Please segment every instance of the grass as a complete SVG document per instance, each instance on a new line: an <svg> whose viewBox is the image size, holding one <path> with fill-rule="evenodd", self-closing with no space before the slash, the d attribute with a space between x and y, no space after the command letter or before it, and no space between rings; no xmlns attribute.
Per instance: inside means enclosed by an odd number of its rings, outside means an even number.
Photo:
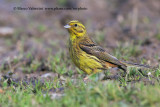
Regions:
<svg viewBox="0 0 160 107"><path fill-rule="evenodd" d="M160 33L159 33L155 35L158 40L160 40Z"/></svg>
<svg viewBox="0 0 160 107"><path fill-rule="evenodd" d="M138 72L135 71L135 69L130 69L130 73L128 74L127 78L122 76L118 79L112 80L92 81L85 83L82 76L81 72L78 73L79 77L73 78L75 73L74 69L69 69L68 65L70 64L65 55L64 52L60 51L54 56L49 56L46 64L52 68L50 72L57 73L65 79L62 79L58 77L53 79L49 81L44 81L43 84L40 80L32 82L31 80L29 84L25 84L19 81L20 82L15 84L13 80L9 85L8 80L3 78L0 82L1 87L0 88L0 106L6 107L5 106L19 107L26 106L24 107L37 106L51 106L58 107L62 106L67 107L89 107L87 106L95 107L99 106L103 107L110 106L145 106L143 107L150 106L158 106L160 103L160 87L159 83L160 75L160 70L158 70L152 74L155 78L144 77ZM28 69L36 71L40 64L37 60L31 59L34 61L30 65ZM148 80L148 82L141 81L142 77ZM61 89L61 91L55 91ZM154 83L151 82L154 81Z"/></svg>
<svg viewBox="0 0 160 107"><path fill-rule="evenodd" d="M59 106L63 106L78 107L82 106L86 107L91 106L95 107L100 106L102 107L109 106L158 106L160 103L159 104L160 97L160 87L158 84L152 85L146 85L142 82L137 83L133 84L127 84L127 86L123 87L124 86L120 86L118 81L109 81L111 80L105 81L91 82L87 84L86 85L83 81L79 81L76 85L69 79L68 80L65 84L64 94L62 97L58 98L51 99L50 95L48 93L52 86L56 85L56 83L52 83L54 82L52 80L50 84L46 82L46 85L42 86L39 85L41 84L36 84L35 88L31 85L26 86L28 87L22 86L14 87L14 85L9 86L11 87L6 86L7 83L3 82L3 88L4 92L2 93L1 94L0 98L1 106L15 106L19 107L24 106L55 106L55 107ZM36 94L34 91L32 90L36 90ZM46 91L44 95L44 90ZM59 87L54 86L57 88Z"/></svg>
<svg viewBox="0 0 160 107"><path fill-rule="evenodd" d="M123 54L123 57L126 61L127 60L129 59L127 58L134 57L138 56L141 52L140 48L139 50L139 45L134 45L136 44L131 43L127 45L126 46L121 43L120 43L117 48L116 47L113 51L114 56L118 58L118 59L123 58L121 57Z"/></svg>
<svg viewBox="0 0 160 107"><path fill-rule="evenodd" d="M17 68L14 69L14 73L15 72L21 69L24 75L32 75L42 73L42 72L47 73L51 73L55 74L49 78L42 78L40 74L37 78L31 77L26 80L24 78L21 80L15 80L14 77L8 77L0 76L0 106L7 107L41 107L45 106L50 107L95 107L99 106L102 107L111 106L115 107L120 106L122 107L127 106L140 106L144 107L151 106L160 106L160 69L155 71L151 70L151 71L147 71L143 70L142 73L133 68L134 69L128 69L128 74L124 76L124 72L118 72L119 77L115 79L111 79L99 80L97 78L98 75L92 76L91 81L85 83L83 80L85 74L80 70L78 69L72 64L70 59L66 50L59 50L54 56L52 53L52 49L47 47L48 56L41 60L37 58L33 55L32 51L25 54L25 58L29 61L23 64L20 59L16 58L12 61L10 61L11 66L1 67L0 70L4 73L12 70L15 65L21 63L19 69ZM131 44L123 46L123 43L114 50L113 48L113 55L120 59L122 58L128 61L130 57L137 57L141 52L139 48L140 44L136 45ZM94 40L99 43L104 42L104 34L97 31L96 35L98 35ZM104 74L107 76L113 75L109 70ZM43 32L44 30L43 26L38 29ZM45 69L44 71L40 71L42 70L42 64ZM52 42L51 46L57 46ZM151 72L151 75L146 75L150 72ZM143 58L142 62L146 62ZM38 42L43 42L42 40ZM145 75L141 74L144 73Z"/></svg>
<svg viewBox="0 0 160 107"><path fill-rule="evenodd" d="M109 45L105 42L114 38L116 41L109 41L117 44L117 39L120 44L118 47L110 46L113 50L112 54L119 59L129 61L133 60L134 61L139 60L140 63L145 64L150 61L154 63L159 60L158 39L160 42L160 33L158 29L160 25L156 27L156 22L160 22L157 17L157 8L154 9L155 1L143 4L142 1L135 3L139 5L138 17L137 32L132 32L136 34L130 34L130 28L132 16L132 7L135 7L134 3L120 0L120 2L116 1L107 1L107 5L102 1L98 6L103 6L94 10L93 13L88 14L91 17L87 17L87 13L83 14L83 11L73 12L59 14L60 10L53 13L45 11L39 12L33 11L35 12L28 11L26 15L21 11L14 12L19 14L4 15L9 12L4 9L0 22L2 26L10 26L14 28L16 32L12 37L1 37L0 57L0 61L7 56L11 56L10 61L0 66L0 107L61 107L105 107L109 106L118 107L151 107L159 107L160 103L160 68L154 71L152 70L142 70L142 72L138 72L135 68L128 69L126 76L123 71L116 70L118 74L114 74L119 77L110 79L98 80L98 75L93 75L90 82L84 82L83 79L86 75L72 64L66 49L64 43L68 37L67 31L63 28L65 20L72 20L76 18L76 20L84 21L86 28L92 32L91 38L103 47ZM76 7L81 5L81 3L73 0L60 0L51 2L47 2L40 0L38 4L46 4L43 6L56 7ZM87 7L90 13L93 7L94 9L95 0ZM108 32L110 36L106 38L107 33L105 28L106 26L115 29ZM106 77L113 75L112 69L105 72ZM105 14L102 12L96 15L98 9L102 10L107 10ZM140 59L142 52L147 59ZM12 56L18 56L12 62ZM53 74L45 78L44 74ZM144 53L141 47L147 48ZM123 31L123 28L128 28L127 32ZM19 54L24 55L23 57L19 59ZM153 48L152 52L147 52L148 50ZM22 0L15 0L22 5L20 2ZM152 55L153 50L156 56ZM8 5L4 4L4 7L7 7ZM107 8L103 8L101 7L107 6ZM136 43L132 43L131 41L135 41ZM118 20L120 15L120 21ZM98 17L102 17L99 20ZM142 42L141 44L136 42ZM96 31L95 29L100 29ZM151 11L155 10L155 12Z"/></svg>

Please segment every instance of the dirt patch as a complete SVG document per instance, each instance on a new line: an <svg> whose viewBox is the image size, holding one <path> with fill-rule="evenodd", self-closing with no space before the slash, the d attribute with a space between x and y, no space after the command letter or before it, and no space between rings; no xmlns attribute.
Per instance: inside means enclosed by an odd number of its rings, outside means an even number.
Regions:
<svg viewBox="0 0 160 107"><path fill-rule="evenodd" d="M45 76L48 75L51 80L55 77L59 78L61 73L57 74L56 70L61 68L52 67L48 63L49 57L55 57L53 61L57 60L55 65L63 67L64 65L67 69L67 71L73 70L73 74L72 78L76 78L80 76L80 75L76 73L77 71L71 62L68 55L67 44L68 33L63 27L68 21L73 20L79 20L83 22L92 38L96 41L102 46L106 48L110 53L114 53L113 50L119 48L119 44L123 47L130 47L132 42L132 45L137 46L140 51L139 53L129 57L128 60L134 62L141 63L142 59L146 60L145 63L153 66L157 66L160 61L160 31L159 33L160 25L159 26L160 20L159 18L160 16L159 10L160 12L159 4L160 6L160 1L156 0L135 0L131 1L123 0L118 0L106 1L88 0L76 1L70 0L63 3L56 1L36 1L28 0L23 2L17 2L15 3L7 1L0 1L0 25L3 27L12 27L14 30L14 34L7 36L0 36L0 64L1 66L0 79L4 78L17 83L20 81L24 81L24 83L33 83L38 80L43 81L42 77L47 80ZM75 6L79 7L82 6L88 9L84 11L17 11L13 10L13 7L21 5L22 7L27 6L43 6L50 7L48 6L70 7ZM60 51L65 54L58 56L61 60L54 56ZM127 55L127 53L122 53L120 59L123 59L123 56ZM8 72L13 72L13 75L10 77ZM60 63L59 64L58 60L62 61L66 64ZM71 74L67 73L64 75L67 76ZM115 76L117 75L115 72Z"/></svg>

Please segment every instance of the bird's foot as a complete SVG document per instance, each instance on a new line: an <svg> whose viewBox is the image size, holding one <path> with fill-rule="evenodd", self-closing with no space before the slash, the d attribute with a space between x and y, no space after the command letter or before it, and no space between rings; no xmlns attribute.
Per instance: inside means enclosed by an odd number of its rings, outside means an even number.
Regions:
<svg viewBox="0 0 160 107"><path fill-rule="evenodd" d="M87 77L83 78L83 81L85 81L89 80L89 76L85 76Z"/></svg>

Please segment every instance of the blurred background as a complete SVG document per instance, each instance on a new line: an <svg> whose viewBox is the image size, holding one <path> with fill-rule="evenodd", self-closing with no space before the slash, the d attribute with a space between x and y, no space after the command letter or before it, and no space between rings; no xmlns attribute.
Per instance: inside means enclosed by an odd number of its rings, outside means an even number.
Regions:
<svg viewBox="0 0 160 107"><path fill-rule="evenodd" d="M78 20L82 22L86 27L88 33L95 42L105 48L109 52L113 55L120 59L138 63L142 63L147 64L154 66L158 65L160 61L160 1L158 0L93 0L27 0L0 0L0 64L2 65L4 62L9 61L15 71L25 71L29 72L40 71L57 71L57 69L61 69L60 71L65 72L68 70L75 69L71 63L68 53L67 44L67 40L69 37L67 30L63 26L67 23L72 20ZM22 10L14 9L14 7L20 7L24 8L29 7L33 7L37 8L41 7L45 8L46 7L50 8L61 7L71 7L79 8L77 7L87 8L87 10L55 10L57 11L49 10ZM61 65L61 68L56 68L57 65ZM66 69L62 69L65 66ZM27 60L26 62L23 60ZM29 67L28 69L27 64Z"/></svg>

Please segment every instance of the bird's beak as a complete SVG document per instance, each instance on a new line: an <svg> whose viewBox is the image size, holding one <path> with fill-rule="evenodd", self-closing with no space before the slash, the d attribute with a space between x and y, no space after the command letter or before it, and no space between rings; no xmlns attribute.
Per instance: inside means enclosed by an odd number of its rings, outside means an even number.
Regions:
<svg viewBox="0 0 160 107"><path fill-rule="evenodd" d="M67 25L64 26L64 28L68 29L68 28L72 27L71 26L67 24Z"/></svg>

